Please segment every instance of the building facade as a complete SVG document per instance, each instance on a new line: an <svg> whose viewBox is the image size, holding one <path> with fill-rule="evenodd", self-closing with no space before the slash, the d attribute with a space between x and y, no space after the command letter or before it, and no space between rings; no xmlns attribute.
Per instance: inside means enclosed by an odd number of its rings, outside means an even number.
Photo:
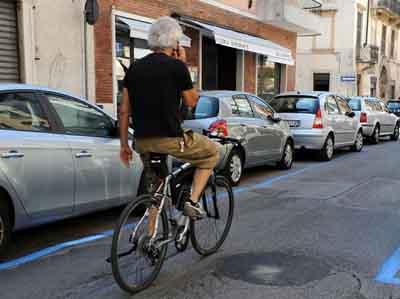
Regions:
<svg viewBox="0 0 400 299"><path fill-rule="evenodd" d="M321 8L312 11L321 17L321 35L312 37L298 37L297 57L296 90L309 90L334 91L347 96L357 95L376 96L384 99L397 98L400 94L400 87L395 84L400 78L400 63L399 48L397 44L399 27L400 5L397 0L323 0Z"/></svg>
<svg viewBox="0 0 400 299"><path fill-rule="evenodd" d="M51 87L65 90L79 96L91 99L95 99L94 56L94 41L93 28L85 23L84 12L85 0L72 1L56 0L51 1L45 0L21 0L17 1L5 0L0 0L0 82L20 82Z"/></svg>
<svg viewBox="0 0 400 299"><path fill-rule="evenodd" d="M188 64L195 85L200 89L225 89L252 92L266 98L280 92L294 89L296 77L296 44L298 34L315 34L313 29L318 22L317 17L304 8L308 5L315 5L318 1L282 0L170 0L166 1L158 0L97 0L99 7L99 18L93 27L85 22L85 0L66 1L62 0L0 0L0 24L5 25L0 27L0 82L20 82L62 89L101 105L108 112L117 115L122 89L121 82L126 70L133 61L149 53L146 39L150 25L159 17L167 15L174 16L184 28L185 38L180 42L187 48Z"/></svg>

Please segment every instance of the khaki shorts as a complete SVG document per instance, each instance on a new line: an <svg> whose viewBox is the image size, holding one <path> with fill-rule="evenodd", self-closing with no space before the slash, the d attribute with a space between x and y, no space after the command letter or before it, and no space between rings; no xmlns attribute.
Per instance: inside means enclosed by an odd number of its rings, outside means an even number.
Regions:
<svg viewBox="0 0 400 299"><path fill-rule="evenodd" d="M157 153L170 155L184 162L188 162L197 168L204 169L214 169L218 162L219 158L219 154L217 146L205 136L193 132L189 130L184 132L184 137L162 137L140 138L136 140L135 146L137 151L142 155L149 153Z"/></svg>

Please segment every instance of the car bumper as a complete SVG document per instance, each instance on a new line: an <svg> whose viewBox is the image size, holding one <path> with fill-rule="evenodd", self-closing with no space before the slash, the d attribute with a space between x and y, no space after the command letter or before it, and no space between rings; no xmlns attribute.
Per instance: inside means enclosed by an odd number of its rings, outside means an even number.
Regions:
<svg viewBox="0 0 400 299"><path fill-rule="evenodd" d="M323 148L328 132L321 130L311 129L313 130L297 130L293 131L293 136L295 143L295 148L298 149L302 149L319 150Z"/></svg>
<svg viewBox="0 0 400 299"><path fill-rule="evenodd" d="M373 135L374 127L373 125L367 124L362 124L362 128L363 136L368 137L372 136Z"/></svg>

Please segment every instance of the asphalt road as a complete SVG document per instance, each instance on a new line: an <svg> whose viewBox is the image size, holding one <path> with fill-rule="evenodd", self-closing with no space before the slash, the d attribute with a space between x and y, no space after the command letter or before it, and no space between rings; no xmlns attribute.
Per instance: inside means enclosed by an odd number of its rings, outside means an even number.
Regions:
<svg viewBox="0 0 400 299"><path fill-rule="evenodd" d="M292 170L288 172L277 171L270 167L262 167L248 172L241 186L236 189L236 213L231 232L222 249L216 254L207 258L201 258L191 249L177 256L172 246L161 274L152 287L133 298L266 298L293 299L297 298L394 299L400 298L400 254L400 172L399 143L385 142L376 146L367 146L362 153L340 152L331 163L314 162L310 157L301 157ZM16 267L0 270L0 298L132 298L117 287L112 278L110 267L105 261L109 254L111 237L104 237L97 240L65 248ZM7 260L0 262L0 268L8 262L21 261L21 257L64 242L78 239L111 229L121 209L116 209L18 233L15 237L14 244Z"/></svg>

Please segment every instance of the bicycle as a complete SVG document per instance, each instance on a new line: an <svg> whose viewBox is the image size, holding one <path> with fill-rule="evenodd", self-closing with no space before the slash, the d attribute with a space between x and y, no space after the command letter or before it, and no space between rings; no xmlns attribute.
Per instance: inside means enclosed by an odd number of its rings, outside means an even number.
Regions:
<svg viewBox="0 0 400 299"><path fill-rule="evenodd" d="M201 196L200 201L206 213L205 217L199 220L194 220L182 214L185 201L190 198L190 191L193 179L194 169L188 162L169 174L165 155L152 154L150 160L150 167L152 171L160 181L154 192L140 196L123 210L114 232L111 249L111 263L113 275L118 285L125 291L132 294L137 293L149 287L157 277L161 269L167 253L168 244L173 243L178 252L183 252L187 249L190 238L193 247L197 253L203 256L207 256L216 252L223 244L229 232L232 222L234 210L234 195L230 183L223 177L216 175L215 170ZM219 139L220 143L231 148L238 145L238 140L230 138L213 136L208 137ZM152 235L148 235L148 214L156 212L155 228ZM215 237L211 237L211 233L207 229L215 230ZM206 228L206 234L202 233L202 228ZM134 266L132 262L141 262ZM145 272L147 265L151 269ZM202 237L209 239L205 242ZM222 228L218 225L222 224Z"/></svg>

